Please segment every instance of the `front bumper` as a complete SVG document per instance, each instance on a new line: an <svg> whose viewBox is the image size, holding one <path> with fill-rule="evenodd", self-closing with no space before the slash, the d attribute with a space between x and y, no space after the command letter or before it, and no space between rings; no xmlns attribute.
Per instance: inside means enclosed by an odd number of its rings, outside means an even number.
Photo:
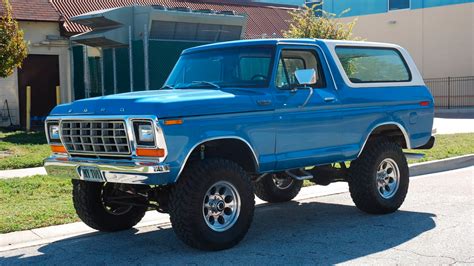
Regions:
<svg viewBox="0 0 474 266"><path fill-rule="evenodd" d="M66 156L54 155L44 160L44 166L48 174L61 177L84 180L79 173L79 167L86 166L98 168L102 174L106 182L133 184L167 184L169 179L170 168L168 164L158 162L133 159L105 159L66 157ZM95 180L87 180L91 181Z"/></svg>

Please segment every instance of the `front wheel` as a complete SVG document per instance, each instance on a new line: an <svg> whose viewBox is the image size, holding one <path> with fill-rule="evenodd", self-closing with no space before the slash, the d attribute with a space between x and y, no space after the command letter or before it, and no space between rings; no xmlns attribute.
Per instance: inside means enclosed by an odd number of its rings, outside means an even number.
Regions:
<svg viewBox="0 0 474 266"><path fill-rule="evenodd" d="M233 162L221 159L208 159L195 162L186 167L170 194L170 218L174 231L180 240L192 247L204 250L222 250L232 247L241 241L247 232L252 222L254 211L254 196L250 178L240 166Z"/></svg>
<svg viewBox="0 0 474 266"><path fill-rule="evenodd" d="M376 214L381 214L390 213L396 211L403 203L407 193L409 184L409 171L406 159L400 146L397 144L384 139L376 139L367 143L366 147L358 159L351 162L349 182L349 186L351 197L358 208L366 212Z"/></svg>
<svg viewBox="0 0 474 266"><path fill-rule="evenodd" d="M110 202L110 199L123 197L128 194L120 187L125 185L110 183L89 182L80 180L72 180L73 186L73 202L76 212L81 220L86 224L94 229L101 231L116 231L128 229L137 224L143 217L147 210L147 206L133 206L114 202Z"/></svg>

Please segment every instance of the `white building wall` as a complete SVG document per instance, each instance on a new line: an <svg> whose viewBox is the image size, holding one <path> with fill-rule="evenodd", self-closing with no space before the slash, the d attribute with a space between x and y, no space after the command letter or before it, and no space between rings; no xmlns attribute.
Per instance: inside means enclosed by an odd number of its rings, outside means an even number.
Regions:
<svg viewBox="0 0 474 266"><path fill-rule="evenodd" d="M474 76L474 3L461 4L411 10L403 10L379 14L360 16L354 31L354 35L359 36L369 41L374 41L394 43L401 45L409 51L425 79L447 77ZM341 19L346 22L354 19L353 17Z"/></svg>

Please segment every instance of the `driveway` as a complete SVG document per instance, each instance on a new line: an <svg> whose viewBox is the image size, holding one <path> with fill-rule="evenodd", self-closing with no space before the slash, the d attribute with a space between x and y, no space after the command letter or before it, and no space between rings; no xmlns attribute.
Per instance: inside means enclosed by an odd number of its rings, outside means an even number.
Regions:
<svg viewBox="0 0 474 266"><path fill-rule="evenodd" d="M176 239L168 222L117 233L93 233L79 237L70 238L44 245L21 248L0 253L0 264L110 264L114 263L129 264L196 264L200 265L213 264L325 264L344 263L367 264L395 263L410 264L431 264L474 263L474 167L412 178L408 196L400 211L392 214L380 216L364 214L355 208L347 192L321 197L307 198L298 202L292 202L281 204L262 204L257 207L253 225L246 238L235 248L219 252L202 252L187 247Z"/></svg>

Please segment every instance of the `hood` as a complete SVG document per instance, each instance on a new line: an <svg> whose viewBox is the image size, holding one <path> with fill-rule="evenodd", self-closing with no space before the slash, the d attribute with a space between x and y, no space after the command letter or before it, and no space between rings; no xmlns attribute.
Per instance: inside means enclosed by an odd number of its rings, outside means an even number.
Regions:
<svg viewBox="0 0 474 266"><path fill-rule="evenodd" d="M160 118L218 114L267 110L273 109L273 105L262 106L257 104L257 101L271 99L270 95L260 91L265 91L269 89L229 89L187 89L144 91L120 94L79 100L72 103L60 105L54 108L50 115L155 115Z"/></svg>

